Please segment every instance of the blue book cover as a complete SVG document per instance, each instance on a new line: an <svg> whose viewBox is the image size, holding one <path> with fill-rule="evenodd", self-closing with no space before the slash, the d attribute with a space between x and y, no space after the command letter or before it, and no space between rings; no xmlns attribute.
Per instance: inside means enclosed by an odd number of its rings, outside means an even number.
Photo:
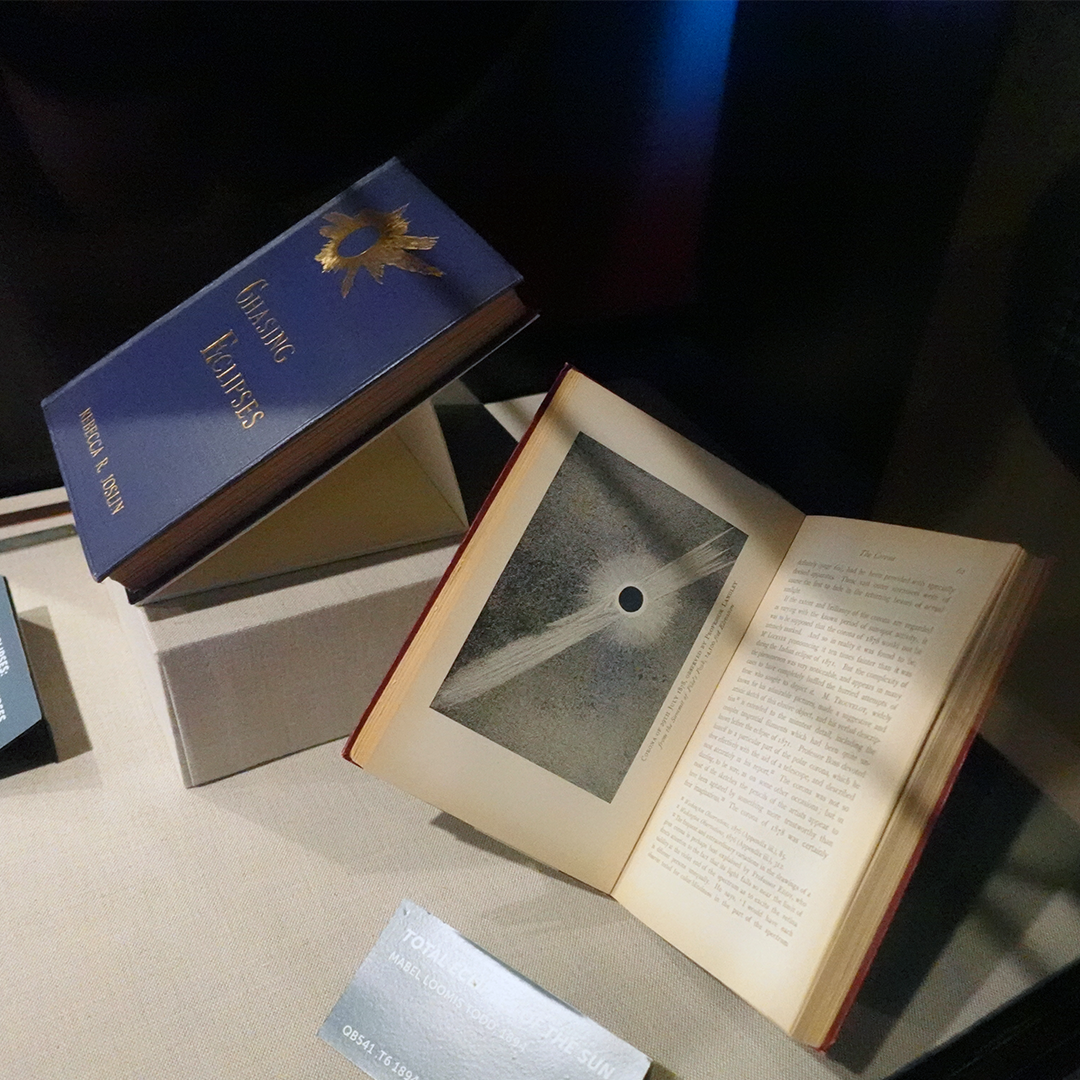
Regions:
<svg viewBox="0 0 1080 1080"><path fill-rule="evenodd" d="M521 323L524 311L512 290L520 278L514 269L394 159L374 171L71 381L42 403L90 570L96 579L112 576L138 593L188 564L455 376L492 341Z"/></svg>

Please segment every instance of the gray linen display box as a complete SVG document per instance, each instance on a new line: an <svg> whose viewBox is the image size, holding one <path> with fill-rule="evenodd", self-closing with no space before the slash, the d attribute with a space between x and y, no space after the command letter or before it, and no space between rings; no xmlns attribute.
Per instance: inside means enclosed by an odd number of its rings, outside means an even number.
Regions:
<svg viewBox="0 0 1080 1080"><path fill-rule="evenodd" d="M128 603L124 590L111 581L107 584L154 711L171 732L184 786L196 786L351 733L457 549L455 541L438 541L140 607Z"/></svg>

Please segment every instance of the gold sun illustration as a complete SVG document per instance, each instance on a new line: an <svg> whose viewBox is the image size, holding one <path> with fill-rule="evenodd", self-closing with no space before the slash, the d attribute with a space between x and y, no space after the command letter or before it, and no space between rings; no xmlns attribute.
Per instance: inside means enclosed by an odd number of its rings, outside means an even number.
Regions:
<svg viewBox="0 0 1080 1080"><path fill-rule="evenodd" d="M318 230L328 241L314 258L322 265L323 272L344 271L345 276L341 284L342 297L346 297L360 268L366 269L375 281L382 284L385 266L393 266L409 272L442 277L443 271L409 253L414 250L428 250L434 247L439 237L408 236L408 222L403 215L406 205L387 213L364 208L355 217L331 211L323 219L331 223ZM353 233L364 228L374 228L378 236L365 250L355 255L343 255L340 251L341 243Z"/></svg>

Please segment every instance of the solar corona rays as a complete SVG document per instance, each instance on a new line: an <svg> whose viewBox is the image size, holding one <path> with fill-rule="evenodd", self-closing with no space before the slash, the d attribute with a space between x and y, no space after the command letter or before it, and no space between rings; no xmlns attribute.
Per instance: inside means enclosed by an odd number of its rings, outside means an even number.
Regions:
<svg viewBox="0 0 1080 1080"><path fill-rule="evenodd" d="M678 609L677 593L688 585L730 567L736 559L727 535L733 531L730 527L664 565L646 555L617 556L594 571L588 590L588 602L579 610L549 623L544 629L503 646L450 674L438 694L438 707L451 708L471 700L536 667L598 632L609 629L620 644L644 646L660 638Z"/></svg>

